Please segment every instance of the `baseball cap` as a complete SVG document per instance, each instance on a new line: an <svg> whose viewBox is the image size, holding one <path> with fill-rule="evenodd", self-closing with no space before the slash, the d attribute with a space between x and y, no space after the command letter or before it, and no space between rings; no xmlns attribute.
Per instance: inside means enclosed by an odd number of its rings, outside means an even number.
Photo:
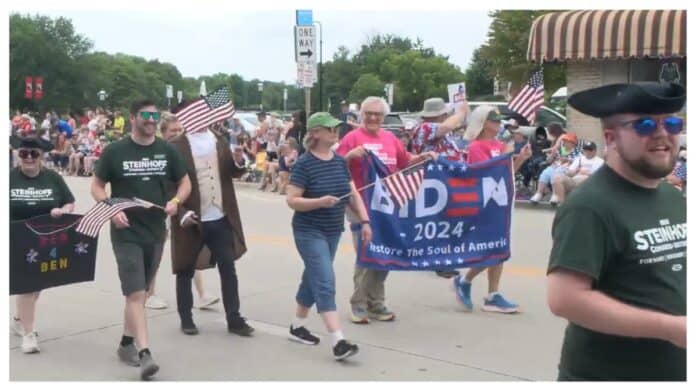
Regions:
<svg viewBox="0 0 696 392"><path fill-rule="evenodd" d="M591 141L586 141L583 145L582 149L584 150L588 150L595 151L597 147L595 143Z"/></svg>
<svg viewBox="0 0 696 392"><path fill-rule="evenodd" d="M490 119L492 121L501 121L502 119L496 108L490 105L480 105L473 110L467 118L468 122L465 134L463 135L464 139L471 141L477 139L483 130L485 122Z"/></svg>
<svg viewBox="0 0 696 392"><path fill-rule="evenodd" d="M563 141L568 141L573 143L576 144L578 143L577 135L574 133L570 132L565 134L562 136Z"/></svg>
<svg viewBox="0 0 696 392"><path fill-rule="evenodd" d="M307 122L307 129L310 130L317 127L333 128L343 123L333 117L327 112L317 112L310 116Z"/></svg>

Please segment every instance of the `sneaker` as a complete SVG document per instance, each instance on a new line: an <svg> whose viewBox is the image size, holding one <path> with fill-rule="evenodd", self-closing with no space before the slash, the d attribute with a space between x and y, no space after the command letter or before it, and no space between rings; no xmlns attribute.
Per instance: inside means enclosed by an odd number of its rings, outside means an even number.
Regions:
<svg viewBox="0 0 696 392"><path fill-rule="evenodd" d="M367 324L369 323L368 314L366 310L362 308L353 306L351 308L351 321L356 324Z"/></svg>
<svg viewBox="0 0 696 392"><path fill-rule="evenodd" d="M550 199L550 201L549 201L551 205L555 206L559 204L559 200L556 194L553 194Z"/></svg>
<svg viewBox="0 0 696 392"><path fill-rule="evenodd" d="M228 332L236 334L242 336L246 337L250 337L254 331L254 328L253 328L247 324L244 318L240 318L239 320L233 324L228 324Z"/></svg>
<svg viewBox="0 0 696 392"><path fill-rule="evenodd" d="M143 353L142 357L139 359L141 371L141 379L145 381L149 380L159 369L159 367L154 361L150 353Z"/></svg>
<svg viewBox="0 0 696 392"><path fill-rule="evenodd" d="M471 299L471 283L464 280L461 276L458 276L453 279L454 288L456 295L457 300L463 305L466 311L471 312L473 309L473 305Z"/></svg>
<svg viewBox="0 0 696 392"><path fill-rule="evenodd" d="M181 329L184 334L189 335L196 335L200 332L199 331L193 320L182 320L181 323Z"/></svg>
<svg viewBox="0 0 696 392"><path fill-rule="evenodd" d="M505 299L502 294L497 293L493 295L492 299L485 298L482 308L483 311L492 312L496 312L509 314L518 312L518 305L515 304Z"/></svg>
<svg viewBox="0 0 696 392"><path fill-rule="evenodd" d="M28 354L41 352L38 345L37 335L38 336L36 332L31 332L24 335L22 339L21 350L22 348L23 353Z"/></svg>
<svg viewBox="0 0 696 392"><path fill-rule="evenodd" d="M209 310L211 306L219 302L220 298L219 297L204 295L206 296L201 297L199 303L198 308L201 309L205 310Z"/></svg>
<svg viewBox="0 0 696 392"><path fill-rule="evenodd" d="M293 328L292 324L289 331L290 335L290 339L304 344L311 345L315 345L319 344L320 340L317 336L314 335L308 330L304 327Z"/></svg>
<svg viewBox="0 0 696 392"><path fill-rule="evenodd" d="M25 333L23 325L21 323L19 318L15 317L12 318L11 328L15 335L19 337L24 337Z"/></svg>
<svg viewBox="0 0 696 392"><path fill-rule="evenodd" d="M451 270L447 271L436 271L436 275L442 278L448 279L453 277L456 276L460 275L460 272L457 270Z"/></svg>
<svg viewBox="0 0 696 392"><path fill-rule="evenodd" d="M539 203L542 199L543 198L542 194L537 192L530 198L530 202L534 204L535 204Z"/></svg>
<svg viewBox="0 0 696 392"><path fill-rule="evenodd" d="M382 305L382 306L375 309L368 309L368 317L380 321L393 321L395 318L395 314L386 308L388 307Z"/></svg>
<svg viewBox="0 0 696 392"><path fill-rule="evenodd" d="M157 295L152 295L147 298L145 305L146 308L159 310L163 309L167 309L168 305L164 300L159 297L155 296Z"/></svg>
<svg viewBox="0 0 696 392"><path fill-rule="evenodd" d="M359 350L357 345L351 343L344 339L341 339L333 348L333 352L334 358L338 361L343 360L357 353Z"/></svg>
<svg viewBox="0 0 696 392"><path fill-rule="evenodd" d="M120 361L130 366L136 367L140 366L140 360L138 354L138 350L134 344L130 344L126 346L119 345L117 352Z"/></svg>

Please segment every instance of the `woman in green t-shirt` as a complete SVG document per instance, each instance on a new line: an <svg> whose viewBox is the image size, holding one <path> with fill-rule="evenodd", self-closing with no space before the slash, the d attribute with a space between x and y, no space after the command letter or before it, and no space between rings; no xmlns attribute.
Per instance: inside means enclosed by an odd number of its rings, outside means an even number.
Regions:
<svg viewBox="0 0 696 392"><path fill-rule="evenodd" d="M10 220L24 220L37 216L49 214L56 219L66 213L71 213L74 208L74 197L62 177L54 171L44 167L42 157L44 153L52 148L47 142L37 138L20 139L12 140L18 151L19 166L11 170L10 177ZM22 337L22 352L27 353L35 353L39 352L37 337L34 326L36 304L40 292L16 295L16 315L13 319L13 329L16 334Z"/></svg>

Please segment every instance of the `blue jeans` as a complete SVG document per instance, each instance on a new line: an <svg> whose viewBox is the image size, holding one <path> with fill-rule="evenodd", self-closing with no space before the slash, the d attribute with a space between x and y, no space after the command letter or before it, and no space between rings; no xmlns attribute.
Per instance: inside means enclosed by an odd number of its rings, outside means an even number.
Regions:
<svg viewBox="0 0 696 392"><path fill-rule="evenodd" d="M539 181L550 185L555 177L563 174L567 171L567 167L563 166L556 166L552 165L544 169L540 175Z"/></svg>
<svg viewBox="0 0 696 392"><path fill-rule="evenodd" d="M300 285L296 297L297 302L305 307L310 308L315 304L319 313L337 310L335 299L335 276L333 268L333 263L340 237L340 233L330 236L315 231L293 231L296 247L305 265Z"/></svg>

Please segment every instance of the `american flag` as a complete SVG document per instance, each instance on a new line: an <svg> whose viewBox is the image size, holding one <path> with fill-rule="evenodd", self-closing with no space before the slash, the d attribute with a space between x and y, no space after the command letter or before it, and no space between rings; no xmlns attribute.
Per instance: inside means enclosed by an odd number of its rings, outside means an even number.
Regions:
<svg viewBox="0 0 696 392"><path fill-rule="evenodd" d="M187 133L193 133L206 128L216 122L221 121L230 117L235 113L235 109L229 98L229 92L228 87L224 86L215 90L206 96L202 96L188 104L175 113L177 118L182 124Z"/></svg>
<svg viewBox="0 0 696 392"><path fill-rule="evenodd" d="M528 120L530 124L534 123L537 110L542 106L544 99L543 69L540 69L535 72L524 87L508 104L509 109L520 114Z"/></svg>
<svg viewBox="0 0 696 392"><path fill-rule="evenodd" d="M114 216L118 213L126 209L136 207L147 207L143 203L131 199L123 198L110 198L102 201L93 206L81 219L79 224L76 229L77 232L93 238L97 237L102 226Z"/></svg>
<svg viewBox="0 0 696 392"><path fill-rule="evenodd" d="M399 207L400 208L410 200L414 199L417 195L424 177L423 163L400 171L383 179L384 184L392 197Z"/></svg>

